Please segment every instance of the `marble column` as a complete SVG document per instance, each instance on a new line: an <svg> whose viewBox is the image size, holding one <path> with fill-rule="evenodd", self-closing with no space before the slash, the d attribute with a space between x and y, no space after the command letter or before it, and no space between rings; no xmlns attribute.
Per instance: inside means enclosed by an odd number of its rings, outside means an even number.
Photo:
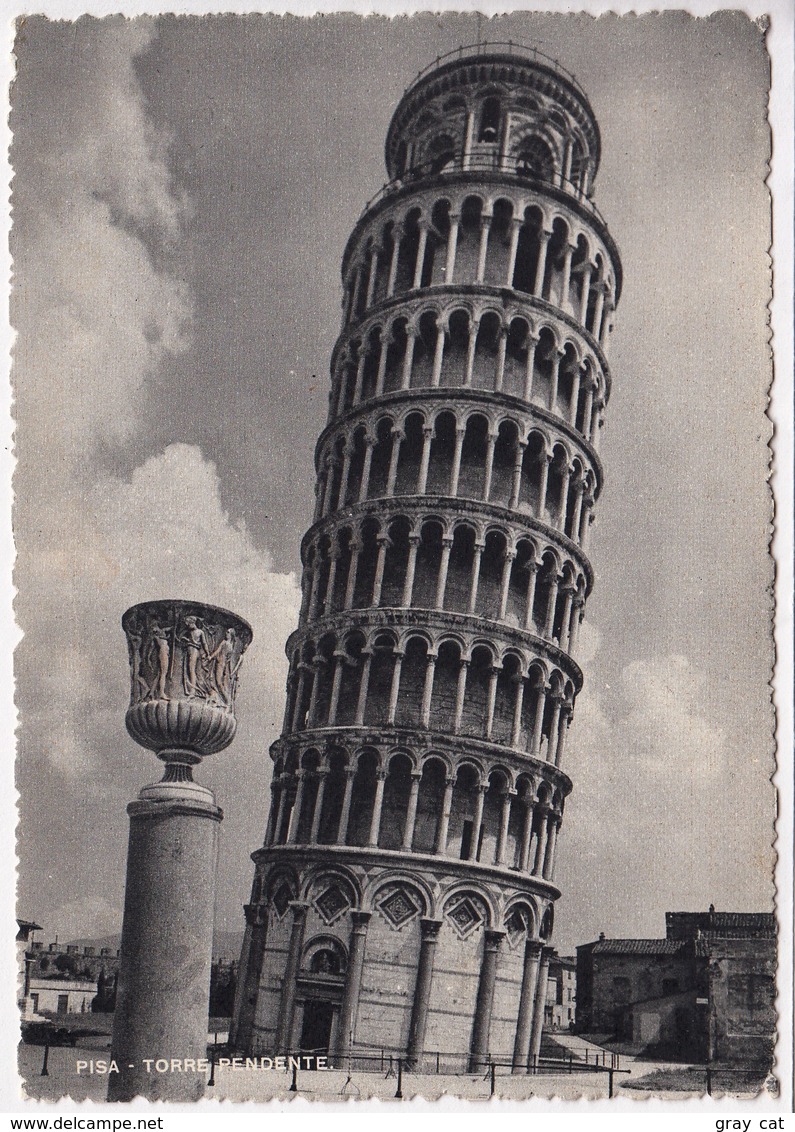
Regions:
<svg viewBox="0 0 795 1132"><path fill-rule="evenodd" d="M410 1022L407 1049L407 1060L410 1068L422 1057L427 1025L434 965L435 952L442 921L423 917L420 924L421 930L420 949Z"/></svg>
<svg viewBox="0 0 795 1132"><path fill-rule="evenodd" d="M536 986L528 1067L532 1068L536 1063L540 1053L546 998L549 966L552 953L552 949L545 946L542 950Z"/></svg>
<svg viewBox="0 0 795 1132"><path fill-rule="evenodd" d="M349 948L348 968L340 1013L336 1048L332 1056L336 1067L341 1068L344 1060L352 1050L354 1040L360 993L368 927L371 916L370 912L352 911L351 916L352 924Z"/></svg>
<svg viewBox="0 0 795 1132"><path fill-rule="evenodd" d="M479 980L471 1045L469 1068L470 1072L482 1071L488 1060L491 1021L496 980L498 954L505 932L500 930L486 929L484 933L484 949Z"/></svg>
<svg viewBox="0 0 795 1132"><path fill-rule="evenodd" d="M540 941L526 939L523 970L517 1024L512 1061L513 1073L522 1073L526 1072L530 1056L530 1046L532 1027L534 998L537 982L542 945Z"/></svg>
<svg viewBox="0 0 795 1132"><path fill-rule="evenodd" d="M297 979L302 953L307 911L309 906L306 902L294 901L290 904L293 918L286 962L282 982L275 1041L275 1051L281 1055L286 1055L292 1049L292 1034L294 1022Z"/></svg>

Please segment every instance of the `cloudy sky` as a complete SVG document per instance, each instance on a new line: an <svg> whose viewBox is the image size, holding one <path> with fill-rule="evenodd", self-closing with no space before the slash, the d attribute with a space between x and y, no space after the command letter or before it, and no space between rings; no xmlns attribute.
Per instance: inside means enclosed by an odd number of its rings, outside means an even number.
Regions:
<svg viewBox="0 0 795 1132"><path fill-rule="evenodd" d="M340 324L339 264L345 241L365 202L384 182L383 141L392 110L413 74L437 55L478 37L474 15L398 19L235 17L60 23L28 18L17 37L18 77L13 93L14 295L17 444L17 617L26 634L17 654L18 784L21 795L19 910L61 938L102 934L120 928L128 802L158 768L126 735L127 657L119 616L133 602L172 594L223 604L247 617L255 629L240 694L238 739L199 771L224 808L217 926L238 931L252 871L248 856L262 841L269 794L268 748L281 727L286 637L297 621L299 541L313 511L313 443L326 418L329 356ZM614 382L602 452L608 477L590 547L598 579L582 638L586 679L566 752L574 785L560 842L557 946L566 950L597 935L663 935L666 909L762 910L771 907L772 718L767 685L770 667L766 389L770 379L765 307L768 297L767 62L762 31L739 12L698 21L684 15L600 18L524 13L490 22L484 36L538 45L576 74L592 100L604 141L595 197L621 249L625 281L611 353Z"/></svg>

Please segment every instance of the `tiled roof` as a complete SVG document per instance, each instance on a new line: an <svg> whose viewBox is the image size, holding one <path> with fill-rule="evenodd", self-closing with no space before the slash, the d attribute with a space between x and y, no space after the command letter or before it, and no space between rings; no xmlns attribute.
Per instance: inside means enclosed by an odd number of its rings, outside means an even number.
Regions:
<svg viewBox="0 0 795 1132"><path fill-rule="evenodd" d="M695 936L696 932L714 938L773 937L776 933L776 925L775 916L771 913L752 913L707 911L709 912L666 912L666 929L668 937L682 938L683 935Z"/></svg>
<svg viewBox="0 0 795 1132"><path fill-rule="evenodd" d="M687 941L663 939L601 939L591 946L594 954L624 954L671 955L675 954L685 946Z"/></svg>

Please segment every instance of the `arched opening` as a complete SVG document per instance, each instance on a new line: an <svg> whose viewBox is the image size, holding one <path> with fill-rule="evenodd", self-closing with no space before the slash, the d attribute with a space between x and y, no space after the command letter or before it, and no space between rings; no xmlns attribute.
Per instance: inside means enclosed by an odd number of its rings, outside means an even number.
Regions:
<svg viewBox="0 0 795 1132"><path fill-rule="evenodd" d="M527 322L521 318L514 318L511 323L508 331L503 376L503 391L507 394L518 397L524 397L527 375L527 365L529 326Z"/></svg>
<svg viewBox="0 0 795 1132"><path fill-rule="evenodd" d="M552 384L552 375L557 346L554 336L547 326L540 331L538 344L535 353L533 379L531 397L532 402L544 408L549 407Z"/></svg>
<svg viewBox="0 0 795 1132"><path fill-rule="evenodd" d="M479 616L495 620L499 618L502 580L507 544L506 536L501 532L491 531L486 535L485 548L481 559L480 576L476 607L476 611Z"/></svg>
<svg viewBox="0 0 795 1132"><path fill-rule="evenodd" d="M490 502L506 507L510 505L513 489L514 476L518 447L518 428L514 421L503 421L499 429L494 450L491 481L489 495Z"/></svg>
<svg viewBox="0 0 795 1132"><path fill-rule="evenodd" d="M424 418L419 413L412 413L407 417L404 428L405 434L400 447L397 476L395 488L395 495L399 496L412 495L416 493L418 477L424 443L423 427L425 423Z"/></svg>
<svg viewBox="0 0 795 1132"><path fill-rule="evenodd" d="M427 145L425 157L425 172L433 175L440 173L454 166L456 161L456 148L454 139L446 132L433 137Z"/></svg>
<svg viewBox="0 0 795 1132"><path fill-rule="evenodd" d="M329 612L337 612L344 608L347 583L352 561L352 531L348 528L343 528L338 535L338 551L337 566L334 583L334 591L330 605Z"/></svg>
<svg viewBox="0 0 795 1132"><path fill-rule="evenodd" d="M479 791L480 777L476 768L468 764L462 764L458 769L453 793L447 841L447 854L462 860L478 859L476 854L472 854Z"/></svg>
<svg viewBox="0 0 795 1132"><path fill-rule="evenodd" d="M356 304L354 312L354 317L361 318L364 314L367 308L366 300L369 283L371 267L371 244L368 242L358 273L358 285L356 295Z"/></svg>
<svg viewBox="0 0 795 1132"><path fill-rule="evenodd" d="M481 220L483 203L479 197L471 196L464 201L461 209L454 275L454 283L474 283L477 275L480 242Z"/></svg>
<svg viewBox="0 0 795 1132"><path fill-rule="evenodd" d="M542 557L542 562L537 581L533 612L533 618L538 635L545 635L549 606L551 590L557 587L558 571L558 565L554 555L551 551L546 551Z"/></svg>
<svg viewBox="0 0 795 1132"><path fill-rule="evenodd" d="M436 597L442 553L442 542L443 532L441 524L438 520L428 520L421 527L421 540L417 555L415 577L411 604L413 608L434 609L436 605Z"/></svg>
<svg viewBox="0 0 795 1132"><path fill-rule="evenodd" d="M518 542L516 557L512 565L509 586L505 621L516 628L524 628L527 621L527 601L531 579L535 577L535 549L532 543L528 539L523 539Z"/></svg>
<svg viewBox="0 0 795 1132"><path fill-rule="evenodd" d="M378 553L378 546L376 540L379 530L378 524L373 518L368 518L363 521L360 534L361 547L358 557L357 569L352 608L367 608L372 604L375 573Z"/></svg>
<svg viewBox="0 0 795 1132"><path fill-rule="evenodd" d="M384 392L393 392L401 388L403 363L405 356L407 341L407 335L406 330L407 322L405 318L399 318L392 324L390 341L388 346L384 379Z"/></svg>
<svg viewBox="0 0 795 1132"><path fill-rule="evenodd" d="M397 850L401 848L407 814L411 783L412 763L406 755L399 753L391 757L388 767L388 774L385 782L383 804L378 844L381 848Z"/></svg>
<svg viewBox="0 0 795 1132"><path fill-rule="evenodd" d="M432 247L432 263L430 271L430 277L426 285L443 285L446 281L446 253L450 227L450 202L443 198L435 204L432 211L432 228L429 234L429 243ZM426 259L426 271L429 266Z"/></svg>
<svg viewBox="0 0 795 1132"><path fill-rule="evenodd" d="M488 788L484 798L483 821L483 834L480 859L486 864L497 864L497 851L502 821L503 800L508 788L508 781L505 774L501 770L491 771L488 780Z"/></svg>
<svg viewBox="0 0 795 1132"><path fill-rule="evenodd" d="M570 418L574 387L574 378L579 369L579 362L573 345L569 342L565 344L563 356L560 361L557 395L555 409L558 414L568 421Z"/></svg>
<svg viewBox="0 0 795 1132"><path fill-rule="evenodd" d="M351 448L348 479L344 501L340 501L340 506L350 506L357 502L361 490L366 448L365 437L365 431L362 427L357 429L354 435Z"/></svg>
<svg viewBox="0 0 795 1132"><path fill-rule="evenodd" d="M545 689L545 678L543 670L539 665L532 665L526 682L523 702L522 719L519 747L529 752L531 749L539 700L539 693Z"/></svg>
<svg viewBox="0 0 795 1132"><path fill-rule="evenodd" d="M396 607L402 605L410 545L409 543L410 523L406 517L401 516L391 523L388 530L390 544L387 548L380 604L384 607Z"/></svg>
<svg viewBox="0 0 795 1132"><path fill-rule="evenodd" d="M299 844L306 844L310 841L310 837L319 782L317 775L317 771L320 761L319 753L314 750L306 751L301 760L301 768L303 772L303 786L300 812L297 816L295 842Z"/></svg>
<svg viewBox="0 0 795 1132"><path fill-rule="evenodd" d="M367 401L375 396L378 370L381 351L381 327L375 327L369 333L366 340L366 355L363 376L361 396L362 402Z"/></svg>
<svg viewBox="0 0 795 1132"><path fill-rule="evenodd" d="M489 144L496 143L499 135L501 111L499 97L491 96L483 100L478 131L478 142Z"/></svg>
<svg viewBox="0 0 795 1132"><path fill-rule="evenodd" d="M488 420L477 413L468 418L463 443L457 497L478 500L483 498L485 467L488 442Z"/></svg>
<svg viewBox="0 0 795 1132"><path fill-rule="evenodd" d="M364 723L369 726L387 724L395 661L393 640L389 634L380 634L376 638L372 647L367 699L365 704Z"/></svg>
<svg viewBox="0 0 795 1132"><path fill-rule="evenodd" d="M458 683L461 666L461 649L459 643L452 641L445 641L439 648L435 671L430 719L432 729L447 735L453 734L455 719Z"/></svg>
<svg viewBox="0 0 795 1132"><path fill-rule="evenodd" d="M338 509L340 505L339 495L341 484L341 473L344 460L345 439L340 435L335 442L331 453L327 493L328 505L326 509L328 513L332 513Z"/></svg>
<svg viewBox="0 0 795 1132"><path fill-rule="evenodd" d="M562 287L564 262L569 235L569 228L563 219L557 218L553 222L551 239L548 246L542 297L559 307L563 305Z"/></svg>
<svg viewBox="0 0 795 1132"><path fill-rule="evenodd" d="M350 633L345 642L344 655L336 660L341 666L340 687L336 715L336 726L354 725L362 672L362 654L365 643L364 637L360 632Z"/></svg>
<svg viewBox="0 0 795 1132"><path fill-rule="evenodd" d="M543 138L536 135L531 135L521 140L516 150L516 171L519 176L546 182L554 181L555 165L554 156L551 147Z"/></svg>
<svg viewBox="0 0 795 1132"><path fill-rule="evenodd" d="M567 477L566 473L569 466L568 456L564 448L560 445L556 445L553 450L552 459L549 466L546 512L549 522L562 529L567 498Z"/></svg>
<svg viewBox="0 0 795 1132"><path fill-rule="evenodd" d="M523 225L520 231L513 280L513 288L528 293L534 293L540 246L539 233L543 226L543 217L539 209L535 207L530 207L525 210Z"/></svg>
<svg viewBox="0 0 795 1132"><path fill-rule="evenodd" d="M520 483L519 510L525 513L536 515L540 515L540 491L542 476L542 467L546 457L546 450L543 436L539 433L534 432L530 434L523 458L522 473Z"/></svg>
<svg viewBox="0 0 795 1132"><path fill-rule="evenodd" d="M476 535L474 529L465 524L460 524L454 529L453 542L448 567L447 584L445 590L444 609L462 613L468 613L473 571L474 549Z"/></svg>
<svg viewBox="0 0 795 1132"><path fill-rule="evenodd" d="M410 384L411 388L429 388L431 384L437 337L436 316L432 311L427 311L420 317L418 332L414 346Z"/></svg>
<svg viewBox="0 0 795 1132"><path fill-rule="evenodd" d="M509 654L503 661L502 668L498 671L494 715L492 729L492 741L501 744L510 745L512 736L518 689L521 682L520 661L515 655Z"/></svg>
<svg viewBox="0 0 795 1132"><path fill-rule="evenodd" d="M408 214L404 222L404 229L399 248L397 269L395 285L395 294L399 294L412 288L419 245L419 223L420 213L419 209L412 209Z"/></svg>
<svg viewBox="0 0 795 1132"><path fill-rule="evenodd" d="M456 420L452 412L443 412L434 421L434 436L432 442L426 492L431 495L448 496L454 455L456 435Z"/></svg>
<svg viewBox="0 0 795 1132"><path fill-rule="evenodd" d="M501 327L500 320L495 312L487 312L480 320L477 333L472 379L472 386L477 389L493 390L495 386L496 371Z"/></svg>
<svg viewBox="0 0 795 1132"><path fill-rule="evenodd" d="M577 239L572 261L570 287L567 299L567 307L575 316L579 318L584 296L585 273L590 261L590 255L587 241L584 235L580 234Z"/></svg>
<svg viewBox="0 0 795 1132"><path fill-rule="evenodd" d="M382 237L380 255L379 253L373 297L373 303L379 303L385 299L394 244L393 230L394 226L391 220L385 227Z"/></svg>
<svg viewBox="0 0 795 1132"><path fill-rule="evenodd" d="M461 727L461 733L470 737L485 738L485 726L487 718L489 686L493 664L493 657L490 649L485 646L477 646L473 651L467 674L466 689Z"/></svg>
<svg viewBox="0 0 795 1132"><path fill-rule="evenodd" d="M422 776L420 780L414 834L412 846L415 851L430 853L434 852L438 833L438 826L444 799L446 768L441 760L431 757L426 760L422 768Z"/></svg>
<svg viewBox="0 0 795 1132"><path fill-rule="evenodd" d="M392 428L392 421L388 418L383 418L378 422L375 433L376 441L371 459L371 463L367 494L368 499L380 498L386 495L393 443Z"/></svg>
<svg viewBox="0 0 795 1132"><path fill-rule="evenodd" d="M427 665L427 645L425 639L418 637L411 637L407 643L402 663L396 718L397 726L417 727L420 723L422 703Z"/></svg>
<svg viewBox="0 0 795 1132"><path fill-rule="evenodd" d="M360 846L368 844L374 805L377 778L378 760L376 753L372 751L365 751L359 755L354 778L346 844Z"/></svg>
<svg viewBox="0 0 795 1132"><path fill-rule="evenodd" d="M317 839L321 844L334 844L337 840L339 821L345 792L347 757L343 751L334 749L329 754L328 760L329 768L326 780ZM344 830L341 837L344 843Z"/></svg>
<svg viewBox="0 0 795 1132"><path fill-rule="evenodd" d="M513 206L509 200L499 199L494 204L492 221L490 227L484 282L496 286L506 286L508 282L508 273L512 226Z"/></svg>
<svg viewBox="0 0 795 1132"><path fill-rule="evenodd" d="M335 639L330 635L325 635L319 643L314 663L316 671L315 680L317 688L314 697L314 712L312 717L309 721L309 726L322 726L327 725L333 677L333 654L335 646Z"/></svg>
<svg viewBox="0 0 795 1132"><path fill-rule="evenodd" d="M456 310L450 316L444 351L442 371L440 385L447 387L459 388L464 385L466 378L468 361L470 316L465 310Z"/></svg>

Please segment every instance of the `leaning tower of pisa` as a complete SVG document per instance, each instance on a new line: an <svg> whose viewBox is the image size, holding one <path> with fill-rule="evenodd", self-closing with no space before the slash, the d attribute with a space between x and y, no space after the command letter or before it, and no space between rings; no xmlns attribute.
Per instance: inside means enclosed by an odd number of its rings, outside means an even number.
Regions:
<svg viewBox="0 0 795 1132"><path fill-rule="evenodd" d="M388 182L366 207L349 239L342 262L344 297L341 332L332 354L329 418L316 448L317 500L314 520L303 541L303 602L298 627L286 646L290 663L283 734L273 746L272 798L264 844L257 852L231 1040L248 1053L328 1050L332 1061L400 1054L411 1065L478 1069L492 1056L525 1072L540 1049L554 908L556 844L571 783L563 769L566 736L582 677L576 659L577 631L594 578L586 550L594 505L603 481L598 442L611 383L606 350L622 277L617 249L591 196L600 155L600 132L587 98L575 78L543 54L508 43L460 49L428 66L407 88L389 124L385 148Z"/></svg>

